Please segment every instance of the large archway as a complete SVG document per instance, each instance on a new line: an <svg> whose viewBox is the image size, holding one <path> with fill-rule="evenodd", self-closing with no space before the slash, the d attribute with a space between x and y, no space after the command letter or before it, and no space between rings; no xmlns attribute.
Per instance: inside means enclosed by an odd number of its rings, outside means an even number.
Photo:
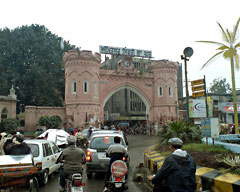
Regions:
<svg viewBox="0 0 240 192"><path fill-rule="evenodd" d="M127 89L131 91L140 97L140 98L143 102L146 107L146 115L149 115L150 107L150 105L147 99L140 91L133 87L129 85L123 85L125 86L121 86L115 89L110 93L106 96L103 102L103 109L105 106L107 101L116 93L122 90Z"/></svg>
<svg viewBox="0 0 240 192"><path fill-rule="evenodd" d="M109 93L105 98L103 102L104 118L104 125L109 126L113 124L119 128L125 129L127 127L139 127L144 128L148 120L149 115L150 105L147 99L141 91L134 87L130 85L123 85L121 86L116 88Z"/></svg>

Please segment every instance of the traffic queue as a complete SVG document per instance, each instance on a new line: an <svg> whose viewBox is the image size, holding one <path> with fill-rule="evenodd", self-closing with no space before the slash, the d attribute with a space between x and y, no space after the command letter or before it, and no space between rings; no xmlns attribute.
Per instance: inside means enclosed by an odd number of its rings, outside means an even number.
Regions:
<svg viewBox="0 0 240 192"><path fill-rule="evenodd" d="M106 173L105 183L103 191L123 191L127 189L126 181L130 158L127 151L128 145L126 135L121 131L119 131L112 125L110 130L95 129L91 124L88 129L79 128L70 130L70 133L60 129L49 129L45 131L38 130L35 134L36 139L25 139L23 134L18 132L14 134L1 133L0 148L0 175L2 176L0 182L0 189L9 190L19 186L24 186L30 189L28 191L39 191L39 185L47 185L49 177L51 174L60 170L59 174L60 180L59 184L60 191L84 191L85 183L82 182L83 174L83 170L86 166L87 179L91 179L93 174L99 172L105 172ZM22 167L24 172L16 176L16 169L20 171ZM17 167L15 170L12 169L12 166ZM29 166L26 170L25 164Z"/></svg>

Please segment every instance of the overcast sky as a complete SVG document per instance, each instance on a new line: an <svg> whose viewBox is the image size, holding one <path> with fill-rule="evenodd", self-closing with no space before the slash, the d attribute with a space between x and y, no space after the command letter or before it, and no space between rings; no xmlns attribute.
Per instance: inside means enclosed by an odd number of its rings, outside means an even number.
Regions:
<svg viewBox="0 0 240 192"><path fill-rule="evenodd" d="M222 42L222 36L216 21L220 22L223 27L232 29L240 15L240 1L238 0L147 0L64 0L1 0L0 22L0 28L7 28L13 29L18 26L36 24L44 25L53 33L70 41L70 43L79 47L83 50L91 50L94 52L99 52L99 45L104 45L118 47L123 47L148 50L152 50L152 56L156 59L167 59L173 61L183 62L180 57L183 52L184 48L189 46L193 48L194 52L188 63L188 77L189 81L201 79L205 74L208 88L214 78L222 77L227 78L227 82L231 84L230 65L229 60L217 59L204 69L200 70L201 66L212 56L217 52L216 47L209 44L196 43L195 41L202 40L209 40ZM240 73L236 72L236 86L240 89Z"/></svg>

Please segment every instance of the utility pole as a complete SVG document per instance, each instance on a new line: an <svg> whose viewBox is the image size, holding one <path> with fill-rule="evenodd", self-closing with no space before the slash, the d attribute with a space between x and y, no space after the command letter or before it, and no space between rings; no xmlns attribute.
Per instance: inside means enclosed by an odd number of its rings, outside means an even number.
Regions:
<svg viewBox="0 0 240 192"><path fill-rule="evenodd" d="M181 60L184 60L185 68L185 79L186 95L186 104L187 118L187 122L190 122L189 113L189 97L188 86L187 71L187 61L189 61L188 57L191 57L193 54L193 49L190 47L186 47L184 50L184 55L181 55Z"/></svg>

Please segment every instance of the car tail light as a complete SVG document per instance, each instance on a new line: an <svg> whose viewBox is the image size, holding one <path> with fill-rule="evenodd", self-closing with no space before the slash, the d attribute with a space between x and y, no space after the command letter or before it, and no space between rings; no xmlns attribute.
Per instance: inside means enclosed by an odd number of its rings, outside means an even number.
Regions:
<svg viewBox="0 0 240 192"><path fill-rule="evenodd" d="M124 161L126 161L126 158L124 157L121 159Z"/></svg>
<svg viewBox="0 0 240 192"><path fill-rule="evenodd" d="M120 182L122 179L121 177L116 177L116 181Z"/></svg>
<svg viewBox="0 0 240 192"><path fill-rule="evenodd" d="M38 170L42 170L42 162L38 162L37 164L36 162L36 168L37 166Z"/></svg>
<svg viewBox="0 0 240 192"><path fill-rule="evenodd" d="M86 160L87 162L91 162L92 160L91 153L88 149L86 155Z"/></svg>
<svg viewBox="0 0 240 192"><path fill-rule="evenodd" d="M74 181L73 185L76 186L85 186L85 183L81 183L83 182L80 180L74 180Z"/></svg>

